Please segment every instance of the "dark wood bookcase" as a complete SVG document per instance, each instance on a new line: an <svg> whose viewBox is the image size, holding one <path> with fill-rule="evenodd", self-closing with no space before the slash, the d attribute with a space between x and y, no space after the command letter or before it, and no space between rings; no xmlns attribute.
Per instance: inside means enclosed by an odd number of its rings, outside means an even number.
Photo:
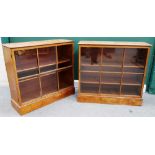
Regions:
<svg viewBox="0 0 155 155"><path fill-rule="evenodd" d="M50 40L46 41L28 42L21 43L17 43L3 44L4 55L6 66L9 83L11 92L11 102L13 106L20 114L24 114L31 111L41 107L69 95L74 94L74 82L73 67L74 61L73 63L74 57L74 42L69 40Z"/></svg>
<svg viewBox="0 0 155 155"><path fill-rule="evenodd" d="M142 99L144 82L146 74L147 63L151 44L140 42L114 42L92 41L80 41L79 44L79 89L77 99L80 102L87 102L106 103L119 104L138 105L142 105Z"/></svg>

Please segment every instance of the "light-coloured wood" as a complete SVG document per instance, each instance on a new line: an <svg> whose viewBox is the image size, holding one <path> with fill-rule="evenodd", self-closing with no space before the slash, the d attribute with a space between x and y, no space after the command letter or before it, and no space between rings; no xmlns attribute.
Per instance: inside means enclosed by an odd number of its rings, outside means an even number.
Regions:
<svg viewBox="0 0 155 155"><path fill-rule="evenodd" d="M81 88L80 84L81 80L80 75L81 77L81 47L79 45L78 50L79 48L78 59L78 80L79 78L78 85L78 93L80 93L80 88L81 90L80 86Z"/></svg>
<svg viewBox="0 0 155 155"><path fill-rule="evenodd" d="M38 78L39 76L39 81L40 91L40 95L41 97L43 93L42 92L42 86L41 81L41 77L40 64L39 66L40 62L39 57L38 47L37 50L37 62L39 73Z"/></svg>
<svg viewBox="0 0 155 155"><path fill-rule="evenodd" d="M131 105L138 106L142 105L143 101L142 98L138 98L126 97L120 97L112 96L112 95L108 97L109 96L105 97L98 95L88 95L78 94L77 99L78 102L89 103L93 103L108 104L114 104L127 105Z"/></svg>
<svg viewBox="0 0 155 155"><path fill-rule="evenodd" d="M123 77L124 72L123 71L124 64L125 58L125 49L124 47L122 58L123 58L122 63L122 67L121 65L122 71L120 85L120 94L121 96L122 89Z"/></svg>
<svg viewBox="0 0 155 155"><path fill-rule="evenodd" d="M79 42L79 67L82 66L87 66L91 67L96 66L100 67L101 66L118 67L122 67L122 72L108 71L102 71L102 69L98 71L84 70L79 70L79 75L80 75L81 72L85 72L94 73L94 74L98 72L103 73L118 73L122 74L120 83L116 83L111 81L110 83L108 82L101 82L100 80L100 86L101 84L116 85L120 85L120 93L119 95L111 93L111 94L96 93L88 92L81 92L81 90L78 91L78 93L77 100L80 102L107 103L118 104L137 105L141 105L142 103L142 97L143 89L146 73L146 69L148 61L149 52L150 48L151 45L147 43L137 42L104 42L88 41L83 41ZM101 49L108 48L119 48L124 49L123 52L123 60L122 65L103 65L105 64L97 65L93 65L83 63L81 64L80 60L81 56L80 51L83 47L93 48L91 47L99 48L103 48ZM125 50L128 48L133 48L148 49L146 61L146 65L144 66L128 66L124 64L125 56ZM142 83L127 83L123 82L123 74L138 75L143 75L143 78ZM124 94L122 91L122 86L126 86L124 85L133 86L137 86L141 87L141 94L137 95ZM133 69L131 68L144 68L144 72L142 73L134 72L123 72L123 68L125 68L126 67ZM84 83L89 84L89 83L94 84L98 84L98 82L90 81L82 81L79 76L79 86L80 88L80 83Z"/></svg>
<svg viewBox="0 0 155 155"><path fill-rule="evenodd" d="M28 102L24 105L22 105L20 106L17 102L12 99L11 101L12 105L17 111L19 114L23 115L37 109L47 105L55 102L56 101L66 97L75 93L75 91L74 87L71 87L67 88L63 90L58 91L58 92L43 96L42 98L37 99L32 102Z"/></svg>
<svg viewBox="0 0 155 155"><path fill-rule="evenodd" d="M56 73L58 74L59 71L65 70L72 67L72 72L70 76L71 79L74 80L74 75L73 70L74 72L73 64L74 66L74 61L69 59L63 60L58 61L58 54L57 56L56 67L57 65L56 69L50 70L51 71L41 72L40 69L41 67L45 67L45 66L41 66L39 65L39 61L38 48L49 47L56 47L66 45L70 45L73 47L71 48L72 60L74 57L74 43L73 41L65 40L55 40L51 41L45 41L35 42L8 44L4 44L3 47L4 55L6 66L9 83L10 84L11 100L12 104L15 108L20 114L24 114L26 113L34 110L57 100L72 94L75 92L74 87L74 83L70 86L60 89L58 87L58 90L50 93L51 94L44 94L43 96L42 90L41 77L51 74ZM34 68L25 69L21 70L17 70L16 65L15 55L15 51L22 50L26 50L28 49L36 49L37 51L37 67L39 71L39 73L35 75L26 76L21 78L18 78L17 73L23 72L24 71L28 71L34 69ZM21 93L19 88L19 84L26 81L31 80L36 78L39 78L40 92L40 96L36 98L36 97L27 101L22 101L21 98ZM58 68L58 64L62 63L72 61L72 65L60 68ZM47 64L46 66L50 66L52 64ZM57 77L57 81L59 85L59 80Z"/></svg>
<svg viewBox="0 0 155 155"><path fill-rule="evenodd" d="M101 45L108 46L106 45L115 46L146 46L147 47L148 46L149 47L153 45L143 42L118 42L104 41L81 41L77 44L82 45L92 45L90 46L95 45Z"/></svg>
<svg viewBox="0 0 155 155"><path fill-rule="evenodd" d="M16 79L16 75L14 65L13 56L11 50L8 48L3 46L3 51L5 63L7 74L9 84L10 90L11 98L17 102L20 102L20 100L18 92L18 88Z"/></svg>
<svg viewBox="0 0 155 155"><path fill-rule="evenodd" d="M56 45L56 70L58 70L58 49ZM57 74L57 78L58 84L57 82L58 86L58 87L57 87L59 91L59 75L57 71L56 73Z"/></svg>
<svg viewBox="0 0 155 155"><path fill-rule="evenodd" d="M14 48L19 48L37 46L52 45L59 44L70 43L74 42L72 40L58 39L54 40L51 40L37 41L26 42L12 43L3 44L3 46L13 49Z"/></svg>

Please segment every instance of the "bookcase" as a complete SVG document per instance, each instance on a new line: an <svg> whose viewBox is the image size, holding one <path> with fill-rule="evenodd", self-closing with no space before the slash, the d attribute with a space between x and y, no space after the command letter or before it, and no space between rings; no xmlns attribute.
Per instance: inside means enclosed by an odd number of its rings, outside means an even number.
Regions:
<svg viewBox="0 0 155 155"><path fill-rule="evenodd" d="M137 105L141 105L143 100L142 98L143 92L144 82L146 74L147 63L151 44L140 42L114 42L92 41L80 41L79 44L79 88L77 98L78 102L86 102L103 103L118 104Z"/></svg>
<svg viewBox="0 0 155 155"><path fill-rule="evenodd" d="M3 44L4 57L6 66L11 95L11 102L13 106L20 114L24 114L36 109L72 94L74 94L74 75L73 71L74 59L74 42L70 40L50 40L46 41L26 42L21 43L17 43Z"/></svg>

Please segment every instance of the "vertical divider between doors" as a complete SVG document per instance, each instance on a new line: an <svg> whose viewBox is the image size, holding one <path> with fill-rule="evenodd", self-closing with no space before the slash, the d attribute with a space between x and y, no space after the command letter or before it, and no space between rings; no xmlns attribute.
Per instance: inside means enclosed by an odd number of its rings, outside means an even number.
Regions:
<svg viewBox="0 0 155 155"><path fill-rule="evenodd" d="M56 46L56 71L57 77L57 81L58 91L59 89L59 79L58 66L58 49L57 51L58 46Z"/></svg>
<svg viewBox="0 0 155 155"><path fill-rule="evenodd" d="M102 48L101 52L100 55L101 53L100 58L100 67L99 74L100 72L99 76L100 74L99 81L99 95L101 92L101 80L102 72L102 68L103 54L103 48Z"/></svg>
<svg viewBox="0 0 155 155"><path fill-rule="evenodd" d="M122 93L122 88L123 76L123 70L125 57L125 49L124 47L122 56L123 58L122 63L122 67L121 65L122 69L121 77L120 86L120 96Z"/></svg>
<svg viewBox="0 0 155 155"><path fill-rule="evenodd" d="M39 79L40 91L40 96L44 95L42 94L42 90L41 77L40 71L40 67L39 63L40 65L39 60L39 56L38 47L37 50L37 62L39 74Z"/></svg>

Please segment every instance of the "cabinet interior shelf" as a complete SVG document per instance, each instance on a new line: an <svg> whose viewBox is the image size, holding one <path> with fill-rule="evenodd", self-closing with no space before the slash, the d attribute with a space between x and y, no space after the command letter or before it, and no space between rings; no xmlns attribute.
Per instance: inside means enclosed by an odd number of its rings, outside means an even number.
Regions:
<svg viewBox="0 0 155 155"><path fill-rule="evenodd" d="M80 83L93 84L99 84L97 85L101 84L114 85L126 85L137 86L141 86L141 84L133 83L121 83L107 82L101 82L87 81L80 81Z"/></svg>
<svg viewBox="0 0 155 155"><path fill-rule="evenodd" d="M42 75L47 75L48 74L49 75L49 74L55 73L57 70L59 72L68 69L72 67L72 65L66 67L58 68L59 69L49 70L49 71L45 71L40 73L40 74L42 76ZM24 80L28 78L32 78L36 76L39 76L39 74L34 74L29 76L25 76L17 79L20 80L21 83L21 80ZM48 74L48 73L50 73Z"/></svg>
<svg viewBox="0 0 155 155"><path fill-rule="evenodd" d="M84 70L79 71L82 73L82 72L85 73L102 73L104 75L103 73L107 74L106 73L108 74L113 73L116 74L114 73L119 74L138 74L143 75L145 73L132 72L120 72L106 71L96 71Z"/></svg>
<svg viewBox="0 0 155 155"><path fill-rule="evenodd" d="M126 65L121 66L123 65L108 65L102 64L98 65L94 64L96 65L92 64L94 65L81 63L81 66L86 66L90 67L88 66L93 67L93 66L96 67L105 67L103 66L108 67L120 67L133 68L144 68L144 66L139 66L141 65L137 66L133 66L129 65L130 66Z"/></svg>
<svg viewBox="0 0 155 155"><path fill-rule="evenodd" d="M17 73L19 73L25 71L33 70L34 69L38 69L40 67L41 68L50 66L55 65L57 65L56 61L55 63L52 63L41 65L40 64L38 68L38 66L36 67L27 68L23 69L17 69ZM58 63L58 64L67 63L65 62L70 62L70 59L61 59L63 60L59 60Z"/></svg>

